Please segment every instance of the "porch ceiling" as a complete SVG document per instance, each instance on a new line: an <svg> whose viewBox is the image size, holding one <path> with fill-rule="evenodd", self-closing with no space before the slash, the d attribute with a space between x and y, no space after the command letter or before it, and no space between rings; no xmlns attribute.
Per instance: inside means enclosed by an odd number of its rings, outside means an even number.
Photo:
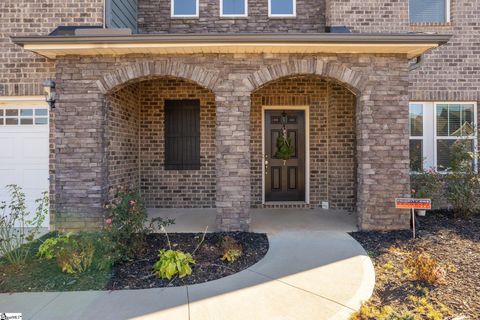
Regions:
<svg viewBox="0 0 480 320"><path fill-rule="evenodd" d="M85 55L89 56L100 55L151 54L237 53L289 53L306 54L310 53L391 54L405 54L409 58L417 57L430 50L448 42L450 35L415 34L348 34L319 33L315 34L180 34L109 36L102 35L88 36L48 36L12 37L13 42L24 47L27 51L31 51L51 59L67 55Z"/></svg>

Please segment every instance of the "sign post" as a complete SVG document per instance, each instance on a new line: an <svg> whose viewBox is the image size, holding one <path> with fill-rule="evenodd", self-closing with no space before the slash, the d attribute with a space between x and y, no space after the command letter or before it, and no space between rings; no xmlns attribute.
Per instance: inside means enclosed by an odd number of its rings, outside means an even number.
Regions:
<svg viewBox="0 0 480 320"><path fill-rule="evenodd" d="M415 209L428 210L432 209L431 208L431 199L424 199L404 198L396 198L395 201L395 207L398 209L410 209L411 211L412 226L413 232L413 236L414 240L416 238L415 221Z"/></svg>

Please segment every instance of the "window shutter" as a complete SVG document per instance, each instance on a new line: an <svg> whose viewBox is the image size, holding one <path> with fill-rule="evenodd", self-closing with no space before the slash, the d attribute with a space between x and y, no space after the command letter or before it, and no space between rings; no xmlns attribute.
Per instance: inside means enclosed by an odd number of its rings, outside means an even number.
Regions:
<svg viewBox="0 0 480 320"><path fill-rule="evenodd" d="M429 23L444 23L447 21L446 12L446 2L449 0L409 0L409 13L411 22L415 22L422 23L422 22Z"/></svg>
<svg viewBox="0 0 480 320"><path fill-rule="evenodd" d="M199 100L165 100L165 170L196 170L200 169L200 104Z"/></svg>

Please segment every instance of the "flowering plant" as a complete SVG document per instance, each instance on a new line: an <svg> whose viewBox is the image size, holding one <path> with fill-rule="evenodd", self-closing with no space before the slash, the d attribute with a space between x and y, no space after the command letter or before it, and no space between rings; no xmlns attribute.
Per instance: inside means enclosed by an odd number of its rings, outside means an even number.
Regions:
<svg viewBox="0 0 480 320"><path fill-rule="evenodd" d="M121 258L125 259L133 257L135 253L142 247L146 232L145 224L147 219L147 214L141 198L138 191L122 190L117 195L106 207L108 213L105 221L105 228L110 235L117 247L118 253Z"/></svg>

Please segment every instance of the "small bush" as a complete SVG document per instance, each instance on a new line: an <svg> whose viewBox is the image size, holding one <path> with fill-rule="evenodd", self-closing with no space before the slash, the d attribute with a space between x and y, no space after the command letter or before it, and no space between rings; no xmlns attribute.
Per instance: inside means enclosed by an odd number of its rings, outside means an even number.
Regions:
<svg viewBox="0 0 480 320"><path fill-rule="evenodd" d="M446 176L446 196L449 202L452 206L455 214L462 217L468 217L475 213L478 208L478 200L477 193L480 188L480 174L475 170L474 161L477 157L475 153L471 151L471 141L457 140L452 146L451 153L452 157L451 161L451 165Z"/></svg>
<svg viewBox="0 0 480 320"><path fill-rule="evenodd" d="M0 202L0 211L3 211L0 215L0 257L4 257L8 263L20 265L25 263L30 254L31 248L27 243L35 239L38 235L48 213L49 203L49 198L47 192L42 193L42 197L36 200L37 207L34 215L32 219L28 219L29 213L27 210L25 202L25 195L21 187L14 185L5 186L10 194L10 200L8 204L4 201Z"/></svg>
<svg viewBox="0 0 480 320"><path fill-rule="evenodd" d="M39 247L37 255L50 260L55 258L62 272L73 274L76 273L82 273L91 268L99 270L106 270L113 264L116 259L112 245L108 237L103 234L95 233L81 233L79 234L73 234L59 235L45 240Z"/></svg>
<svg viewBox="0 0 480 320"><path fill-rule="evenodd" d="M222 256L221 260L224 261L233 262L237 260L238 258L242 256L243 252L241 245L234 239L233 238L229 236L225 236L222 241L223 256Z"/></svg>
<svg viewBox="0 0 480 320"><path fill-rule="evenodd" d="M177 250L170 250L160 250L159 255L159 260L155 263L153 267L155 275L160 278L170 280L177 275L182 278L191 274L192 270L189 264L195 264L195 261L189 253L185 253L181 251Z"/></svg>
<svg viewBox="0 0 480 320"><path fill-rule="evenodd" d="M439 196L442 189L442 184L441 178L439 173L432 169L428 170L419 172L412 175L411 183L412 189L412 196L416 198L425 198L435 200Z"/></svg>
<svg viewBox="0 0 480 320"><path fill-rule="evenodd" d="M139 193L130 191L123 191L118 193L117 198L106 206L109 215L105 221L106 227L113 243L115 243L118 255L122 259L127 259L131 258L142 248L147 230L145 226L147 219L147 213Z"/></svg>
<svg viewBox="0 0 480 320"><path fill-rule="evenodd" d="M437 259L433 258L429 254L425 253L412 253L405 261L405 267L409 269L411 275L414 280L420 281L430 285L438 285L444 283L445 279L445 271L440 265Z"/></svg>
<svg viewBox="0 0 480 320"><path fill-rule="evenodd" d="M350 318L352 320L414 320L415 318L413 315L409 314L400 315L389 306L385 306L380 308L372 305L368 303L361 305L360 310L354 313Z"/></svg>

